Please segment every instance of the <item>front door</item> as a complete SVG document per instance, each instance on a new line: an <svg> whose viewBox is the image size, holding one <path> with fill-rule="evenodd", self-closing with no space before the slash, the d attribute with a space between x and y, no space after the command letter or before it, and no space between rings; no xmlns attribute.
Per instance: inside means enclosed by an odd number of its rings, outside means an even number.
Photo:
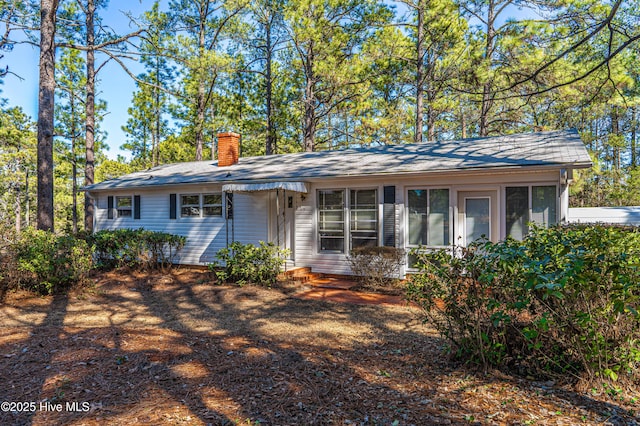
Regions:
<svg viewBox="0 0 640 426"><path fill-rule="evenodd" d="M484 237L496 243L499 238L497 199L497 191L465 191L458 193L458 245L467 246L474 241Z"/></svg>
<svg viewBox="0 0 640 426"><path fill-rule="evenodd" d="M286 234L284 237L285 243L285 248L289 250L288 259L292 260L294 259L295 237L295 215L296 193L292 192L285 192L285 209L284 226Z"/></svg>
<svg viewBox="0 0 640 426"><path fill-rule="evenodd" d="M288 249L289 252L287 258L289 260L294 260L295 224L295 216L296 192L281 190L271 191L270 215L273 219L270 221L271 225L270 234L270 241L282 249Z"/></svg>

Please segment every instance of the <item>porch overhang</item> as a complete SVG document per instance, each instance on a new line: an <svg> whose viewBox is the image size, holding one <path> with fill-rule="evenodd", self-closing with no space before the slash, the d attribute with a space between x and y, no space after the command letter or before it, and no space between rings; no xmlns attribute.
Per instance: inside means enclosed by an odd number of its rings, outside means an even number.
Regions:
<svg viewBox="0 0 640 426"><path fill-rule="evenodd" d="M252 183L244 183L226 184L222 186L222 192L255 192L277 190L279 189L287 191L302 193L308 193L307 185L303 182L291 182L282 181L278 182Z"/></svg>

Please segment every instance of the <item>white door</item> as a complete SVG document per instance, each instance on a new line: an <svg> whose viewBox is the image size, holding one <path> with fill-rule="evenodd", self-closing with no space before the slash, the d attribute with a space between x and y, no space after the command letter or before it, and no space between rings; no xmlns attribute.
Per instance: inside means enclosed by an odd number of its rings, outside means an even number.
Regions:
<svg viewBox="0 0 640 426"><path fill-rule="evenodd" d="M497 204L497 191L467 191L458 193L458 245L468 246L472 242L484 237L494 242L498 242L499 234Z"/></svg>
<svg viewBox="0 0 640 426"><path fill-rule="evenodd" d="M270 203L270 215L272 219L270 221L270 241L280 248L289 250L288 260L294 260L295 224L295 215L296 193L282 190L277 190L270 193L271 202Z"/></svg>
<svg viewBox="0 0 640 426"><path fill-rule="evenodd" d="M288 259L292 260L294 259L295 239L295 224L296 198L296 193L292 192L286 193L284 199L285 204L284 208L285 212L284 222L285 234L284 238L285 242L285 248L289 250Z"/></svg>

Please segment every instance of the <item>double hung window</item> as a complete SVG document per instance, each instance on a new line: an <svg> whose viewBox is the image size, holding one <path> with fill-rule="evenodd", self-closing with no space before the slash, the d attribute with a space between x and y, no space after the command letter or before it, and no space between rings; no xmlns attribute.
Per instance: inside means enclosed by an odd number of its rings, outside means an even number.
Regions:
<svg viewBox="0 0 640 426"><path fill-rule="evenodd" d="M318 229L319 251L326 252L344 253L353 248L378 245L378 202L376 189L330 189L318 191Z"/></svg>
<svg viewBox="0 0 640 426"><path fill-rule="evenodd" d="M116 205L117 217L132 217L132 210L133 204L131 196L116 196Z"/></svg>

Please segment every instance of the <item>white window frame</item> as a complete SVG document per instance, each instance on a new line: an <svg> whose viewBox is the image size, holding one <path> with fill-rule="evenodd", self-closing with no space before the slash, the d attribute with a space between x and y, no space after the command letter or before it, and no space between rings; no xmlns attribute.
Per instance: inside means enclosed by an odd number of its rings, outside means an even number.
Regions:
<svg viewBox="0 0 640 426"><path fill-rule="evenodd" d="M405 195L405 242L406 240L405 246L410 249L413 248L425 247L430 248L446 248L451 247L453 240L455 239L453 235L453 219L454 213L452 207L453 191L451 187L445 186L412 186L406 188ZM430 190L447 190L449 199L448 206L448 224L447 231L449 244L443 245L426 245L428 244L419 245L411 244L409 232L410 232L409 223L410 212L409 199L409 191L422 190L427 191L427 224L431 208L430 197ZM427 236L429 233L429 229L427 229Z"/></svg>
<svg viewBox="0 0 640 426"><path fill-rule="evenodd" d="M195 218L219 218L223 217L224 208L223 203L223 196L221 192L206 192L204 193L187 193L179 194L179 204L180 218L184 219ZM204 204L204 198L209 195L220 196L220 203L208 204ZM183 204L183 197L195 197L198 196L198 204ZM205 214L205 207L220 207L220 214ZM183 208L197 209L198 214L188 215L183 214Z"/></svg>
<svg viewBox="0 0 640 426"><path fill-rule="evenodd" d="M527 197L527 221L525 222L526 230L528 233L530 223L534 223L548 227L551 224L540 222L536 222L532 220L533 214L533 187L555 187L555 210L556 216L553 224L556 224L560 222L561 208L560 199L561 194L560 189L557 183L542 183L535 183L519 184L517 183L505 185L503 190L504 202L504 208L501 213L502 219L502 225L504 226L505 238L509 235L507 227L507 219L506 221L507 213L506 209L507 203L507 188L522 187L526 187L528 192Z"/></svg>
<svg viewBox="0 0 640 426"><path fill-rule="evenodd" d="M317 254L329 254L348 255L352 249L351 222L351 191L375 191L376 203L375 211L376 211L375 229L376 235L376 246L381 246L381 217L380 210L381 206L380 201L380 187L340 187L318 188L316 191L316 200L315 204L317 212L315 216L316 223L315 230L315 235L317 240L316 245ZM344 192L342 209L343 213L343 251L333 250L321 250L320 222L320 191L340 191Z"/></svg>
<svg viewBox="0 0 640 426"><path fill-rule="evenodd" d="M128 218L133 219L133 205L134 199L133 195L122 195L120 196L115 196L114 205L116 212L116 218ZM120 206L120 200L129 198L129 206ZM125 211L128 211L128 214L121 214Z"/></svg>

